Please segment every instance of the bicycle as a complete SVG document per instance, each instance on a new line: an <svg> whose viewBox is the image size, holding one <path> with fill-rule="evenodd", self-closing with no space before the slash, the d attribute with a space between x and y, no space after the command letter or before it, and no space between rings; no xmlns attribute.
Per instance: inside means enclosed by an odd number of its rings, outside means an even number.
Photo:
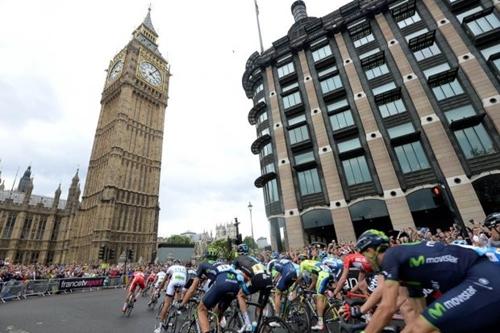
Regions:
<svg viewBox="0 0 500 333"><path fill-rule="evenodd" d="M200 328L198 315L197 308L199 301L200 301L198 297L193 297L189 302L186 307L189 314L188 317L189 318L179 329L178 333L202 333ZM208 317L210 325L210 333L239 333L235 330L227 327L223 329L220 324L219 317L215 312L208 311Z"/></svg>
<svg viewBox="0 0 500 333"><path fill-rule="evenodd" d="M273 315L266 317L265 314L265 308L268 303L269 299L269 295L266 295L262 301L262 304L247 301L248 307L254 307L259 311L254 311L259 313L256 322L256 326L251 330L255 333L269 333L275 330L279 332L293 332L289 325L285 321L279 317ZM243 316L236 300L232 302L231 309L230 313L231 313L229 320L227 320L227 326L231 329L238 327L238 328L244 326L244 321Z"/></svg>
<svg viewBox="0 0 500 333"><path fill-rule="evenodd" d="M150 307L153 311L156 306L160 297L161 291L157 288L156 288L153 293L150 300L147 305L149 309Z"/></svg>
<svg viewBox="0 0 500 333"><path fill-rule="evenodd" d="M124 314L126 317L130 317L131 314L135 304L135 300L136 296L135 292L128 297L127 302L126 310L125 310Z"/></svg>
<svg viewBox="0 0 500 333"><path fill-rule="evenodd" d="M298 295L292 299L290 299L290 294L288 291L281 294L281 303L280 310L278 316L284 320L290 327L292 331L297 332L304 332L308 333L311 332L311 328L310 319L309 315L304 305L301 301L301 296ZM271 297L269 301L274 315L274 311L275 307L274 299Z"/></svg>

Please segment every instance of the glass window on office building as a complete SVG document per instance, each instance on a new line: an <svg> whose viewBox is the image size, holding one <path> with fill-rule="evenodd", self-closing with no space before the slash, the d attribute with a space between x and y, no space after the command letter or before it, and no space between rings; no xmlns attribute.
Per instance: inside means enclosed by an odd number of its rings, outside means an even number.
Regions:
<svg viewBox="0 0 500 333"><path fill-rule="evenodd" d="M395 115L401 113L406 112L406 108L401 98L396 100L390 101L390 102L378 105L378 108L381 115L384 118Z"/></svg>
<svg viewBox="0 0 500 333"><path fill-rule="evenodd" d="M482 155L486 155L495 152L495 149L492 141L483 124L480 123L475 125L463 128L455 129L454 134L461 149L467 159L474 158ZM472 106L473 105L466 105L445 112L445 116L448 122L450 123L475 116L476 112Z"/></svg>
<svg viewBox="0 0 500 333"><path fill-rule="evenodd" d="M262 149L260 153L260 157L262 158L268 155L272 154L273 150L272 149L272 143L267 143Z"/></svg>
<svg viewBox="0 0 500 333"><path fill-rule="evenodd" d="M372 92L374 96L381 94L394 89L396 88L396 84L393 82L389 82L389 83L376 87L372 89Z"/></svg>
<svg viewBox="0 0 500 333"><path fill-rule="evenodd" d="M300 192L302 196L310 194L319 193L322 191L321 188L318 172L316 168L307 170L298 172L297 171L297 175L299 184Z"/></svg>
<svg viewBox="0 0 500 333"><path fill-rule="evenodd" d="M428 58L432 57L441 53L441 51L435 42L433 44L429 46L413 52L417 61L421 61Z"/></svg>
<svg viewBox="0 0 500 333"><path fill-rule="evenodd" d="M368 182L372 180L366 160L365 155L360 156L341 161L342 163L347 183L349 186L363 183Z"/></svg>
<svg viewBox="0 0 500 333"><path fill-rule="evenodd" d="M397 21L397 23L400 29L404 28L420 21L421 21L421 18L418 12L414 11L413 15Z"/></svg>
<svg viewBox="0 0 500 333"><path fill-rule="evenodd" d="M283 96L283 104L285 109L287 109L299 104L302 103L299 90L293 93L285 96Z"/></svg>
<svg viewBox="0 0 500 333"><path fill-rule="evenodd" d="M403 173L407 173L427 169L430 167L426 156L423 149L422 145L420 141L413 142L397 146L394 149Z"/></svg>
<svg viewBox="0 0 500 333"><path fill-rule="evenodd" d="M304 125L299 127L292 129L288 131L289 134L290 144L294 144L309 140L309 135L307 125Z"/></svg>
<svg viewBox="0 0 500 333"><path fill-rule="evenodd" d="M345 140L337 143L337 145L339 153L343 153L349 151L351 151L356 149L361 148L361 143L359 139L360 138L352 138L354 139Z"/></svg>
<svg viewBox="0 0 500 333"><path fill-rule="evenodd" d="M257 120L257 122L259 125L263 122L268 119L268 116L266 111L264 111L264 112L260 114Z"/></svg>
<svg viewBox="0 0 500 333"><path fill-rule="evenodd" d="M293 62L290 62L286 64L277 68L278 76L280 78L281 78L294 72L295 70Z"/></svg>
<svg viewBox="0 0 500 333"><path fill-rule="evenodd" d="M461 24L466 17L481 11L483 10L482 6L477 6L463 12L456 14L456 17Z"/></svg>
<svg viewBox="0 0 500 333"><path fill-rule="evenodd" d="M368 80L371 80L375 78L383 75L389 73L389 71L388 67L386 63L381 63L383 64L379 64L366 67L365 68L365 73L367 77Z"/></svg>
<svg viewBox="0 0 500 333"><path fill-rule="evenodd" d="M303 114L301 114L294 116L290 118L288 118L288 126L292 126L306 121L306 116L303 112Z"/></svg>
<svg viewBox="0 0 500 333"><path fill-rule="evenodd" d="M266 204L268 204L279 201L278 187L276 179L271 180L265 184L264 189L264 195Z"/></svg>
<svg viewBox="0 0 500 333"><path fill-rule="evenodd" d="M494 11L490 13L480 17L478 17L472 20L467 20L466 24L469 29L473 34L474 36L478 36L485 33L493 30L500 27L500 20L496 15Z"/></svg>
<svg viewBox="0 0 500 333"><path fill-rule="evenodd" d="M316 50L312 51L312 55L314 62L317 62L328 57L332 55L332 51L330 45L326 45Z"/></svg>
<svg viewBox="0 0 500 333"><path fill-rule="evenodd" d="M330 118L330 122L333 131L339 130L343 128L349 127L354 125L354 122L351 110L346 110L341 112L333 114L328 118Z"/></svg>
<svg viewBox="0 0 500 333"><path fill-rule="evenodd" d="M264 87L263 83L259 84L255 89L254 93L254 97L260 92L264 89Z"/></svg>
<svg viewBox="0 0 500 333"><path fill-rule="evenodd" d="M323 94L325 94L342 87L342 82L339 75L336 75L320 81L321 90Z"/></svg>
<svg viewBox="0 0 500 333"><path fill-rule="evenodd" d="M266 174L273 172L275 172L275 167L273 162L266 164L262 169L261 171L263 175Z"/></svg>
<svg viewBox="0 0 500 333"><path fill-rule="evenodd" d="M295 158L295 164L298 165L303 164L314 161L315 159L313 151L306 151L308 152L303 152L295 155L294 160Z"/></svg>
<svg viewBox="0 0 500 333"><path fill-rule="evenodd" d="M453 81L441 84L441 85L434 86L432 89L435 96L438 101L444 100L464 93L464 91L458 80L459 79L454 79Z"/></svg>

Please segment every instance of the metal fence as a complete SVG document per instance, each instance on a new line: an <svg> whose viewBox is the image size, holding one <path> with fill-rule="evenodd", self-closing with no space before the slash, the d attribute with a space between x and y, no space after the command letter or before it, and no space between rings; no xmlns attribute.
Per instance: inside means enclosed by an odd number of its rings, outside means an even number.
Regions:
<svg viewBox="0 0 500 333"><path fill-rule="evenodd" d="M13 280L5 282L0 282L0 300L3 304L11 300L18 300L25 299L31 296L43 296L64 293L71 293L78 290L82 291L108 289L122 287L123 285L123 277L115 277L99 276L101 277L85 278L49 279L50 280L37 280L21 281Z"/></svg>

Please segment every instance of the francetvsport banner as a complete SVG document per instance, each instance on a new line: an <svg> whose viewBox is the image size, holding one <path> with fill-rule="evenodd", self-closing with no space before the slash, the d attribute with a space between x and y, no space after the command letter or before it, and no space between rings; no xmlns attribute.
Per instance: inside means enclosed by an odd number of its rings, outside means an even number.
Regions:
<svg viewBox="0 0 500 333"><path fill-rule="evenodd" d="M66 290L84 288L102 287L104 283L105 278L103 277L98 277L94 278L76 278L66 279L60 280L59 286L59 290Z"/></svg>

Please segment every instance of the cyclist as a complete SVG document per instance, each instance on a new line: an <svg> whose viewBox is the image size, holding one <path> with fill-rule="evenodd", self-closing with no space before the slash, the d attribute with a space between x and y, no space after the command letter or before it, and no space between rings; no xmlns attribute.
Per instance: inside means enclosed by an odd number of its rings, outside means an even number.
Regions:
<svg viewBox="0 0 500 333"><path fill-rule="evenodd" d="M268 271L276 272L276 276L275 280L277 281L276 285L275 300L275 312L278 313L280 312L281 303L281 299L282 293L289 289L293 285L297 279L297 274L296 269L293 263L290 259L285 257L285 258L269 263L268 267Z"/></svg>
<svg viewBox="0 0 500 333"><path fill-rule="evenodd" d="M491 213L493 214L488 215L483 223L486 228L490 230L491 236L489 240L489 246L493 247L500 248L500 213Z"/></svg>
<svg viewBox="0 0 500 333"><path fill-rule="evenodd" d="M209 326L208 311L219 304L219 309L221 314L228 307L230 303L236 296L241 288L246 289L244 278L241 274L234 270L233 266L222 263L212 263L216 256L214 251L209 250L206 255L208 261L199 265L194 279L189 289L184 296L179 308L184 307L195 293L203 280L211 280L210 287L198 305L198 317L201 333L208 333L210 328ZM224 317L220 316L221 320Z"/></svg>
<svg viewBox="0 0 500 333"><path fill-rule="evenodd" d="M147 277L146 282L146 290L150 290L148 289L152 287L150 286L153 286L156 279L156 274L155 270L151 270Z"/></svg>
<svg viewBox="0 0 500 333"><path fill-rule="evenodd" d="M342 274L339 279L337 283L336 287L334 291L334 296L337 295L344 286L344 285L347 280L350 268L353 267L359 269L359 273L357 279L358 283L352 290L353 292L359 288L365 293L367 293L367 283L365 280L368 274L372 272L370 264L362 254L358 253L353 253L346 255L343 259L344 264Z"/></svg>
<svg viewBox="0 0 500 333"><path fill-rule="evenodd" d="M159 318L160 323L154 332L156 333L160 333L162 329L162 323L166 318L173 300L174 296L177 292L183 288L186 283L187 271L185 266L182 266L179 260L174 260L173 265L169 267L166 273L167 277L162 284L161 289L163 289L164 285L167 285L166 290L166 294Z"/></svg>
<svg viewBox="0 0 500 333"><path fill-rule="evenodd" d="M128 290L126 299L121 312L125 312L127 310L128 302L133 295L134 297L134 303L136 300L137 294L135 291L138 285L139 287L138 294L141 290L145 289L145 279L143 269L144 268L140 267L134 272L133 273L132 278L129 289Z"/></svg>
<svg viewBox="0 0 500 333"><path fill-rule="evenodd" d="M375 270L382 269L386 280L383 285L382 300L365 330L365 333L380 332L389 321L397 309L397 298L400 284L406 285L415 309L423 309L421 316L407 325L404 332L430 333L439 330L443 332L469 332L476 331L485 332L496 331L491 327L498 324L498 309L500 305L500 268L473 250L459 246L450 246L443 243L428 241L408 244L389 248L389 240L383 232L371 229L364 232L358 239L356 247L366 258ZM426 287L440 290L444 294L426 308L421 290Z"/></svg>
<svg viewBox="0 0 500 333"><path fill-rule="evenodd" d="M150 301L149 300L148 305L152 304L153 302L153 298L158 296L161 289L161 286L167 274L166 273L166 269L162 267L156 275L154 283L154 289L152 293Z"/></svg>
<svg viewBox="0 0 500 333"><path fill-rule="evenodd" d="M247 244L241 244L237 246L238 257L232 262L236 270L240 270L243 274L246 280L250 281L249 289L241 289L237 297L239 306L244 318L244 324L240 331L252 331L252 326L248 313L248 308L246 302L246 296L259 292L258 304L265 305L268 299L273 286L271 275L267 271L264 265L259 260L254 257L249 255L249 250Z"/></svg>

